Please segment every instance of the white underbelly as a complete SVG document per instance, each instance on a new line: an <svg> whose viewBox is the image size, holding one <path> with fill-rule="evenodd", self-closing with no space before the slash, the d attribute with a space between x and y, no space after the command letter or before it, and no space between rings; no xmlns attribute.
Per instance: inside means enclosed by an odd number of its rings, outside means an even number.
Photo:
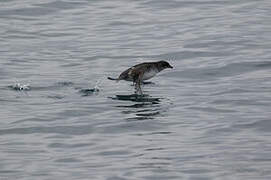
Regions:
<svg viewBox="0 0 271 180"><path fill-rule="evenodd" d="M157 73L156 71L147 71L149 72L145 72L143 76L143 80L147 80L155 76Z"/></svg>

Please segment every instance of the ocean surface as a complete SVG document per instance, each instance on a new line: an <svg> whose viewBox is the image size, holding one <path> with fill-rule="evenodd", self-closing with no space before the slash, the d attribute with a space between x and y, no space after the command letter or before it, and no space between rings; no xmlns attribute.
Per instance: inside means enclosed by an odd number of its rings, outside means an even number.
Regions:
<svg viewBox="0 0 271 180"><path fill-rule="evenodd" d="M228 180L271 180L271 9L271 0L93 0L0 0L0 180L53 180L57 179L130 180L207 180L211 179ZM160 60L167 60L174 68L165 70L152 79L150 84L143 85L144 97L135 97L133 83L124 81L116 82L108 80L107 76L116 77L124 70L138 63Z"/></svg>

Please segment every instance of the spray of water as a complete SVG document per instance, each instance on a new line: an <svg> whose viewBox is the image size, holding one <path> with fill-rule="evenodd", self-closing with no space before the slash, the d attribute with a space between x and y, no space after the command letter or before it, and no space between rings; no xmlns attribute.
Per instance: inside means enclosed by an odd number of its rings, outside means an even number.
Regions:
<svg viewBox="0 0 271 180"><path fill-rule="evenodd" d="M13 89L19 91L26 91L30 90L30 85L28 84L24 84L16 83L10 87Z"/></svg>
<svg viewBox="0 0 271 180"><path fill-rule="evenodd" d="M102 81L101 79L99 80L97 80L93 89L95 93L96 92L99 92L100 90L99 84L100 85Z"/></svg>

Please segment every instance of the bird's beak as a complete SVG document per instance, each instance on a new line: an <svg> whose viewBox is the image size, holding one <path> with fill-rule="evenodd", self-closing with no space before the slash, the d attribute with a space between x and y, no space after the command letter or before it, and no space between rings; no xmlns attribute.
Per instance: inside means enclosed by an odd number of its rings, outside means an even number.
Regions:
<svg viewBox="0 0 271 180"><path fill-rule="evenodd" d="M170 65L169 64L169 68L173 69L174 68Z"/></svg>

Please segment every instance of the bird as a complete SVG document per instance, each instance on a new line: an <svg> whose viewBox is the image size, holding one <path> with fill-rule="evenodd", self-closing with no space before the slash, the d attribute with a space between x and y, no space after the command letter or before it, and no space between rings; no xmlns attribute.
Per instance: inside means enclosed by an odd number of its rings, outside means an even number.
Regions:
<svg viewBox="0 0 271 180"><path fill-rule="evenodd" d="M158 73L163 70L169 68L174 68L166 61L159 61L155 62L146 62L138 64L135 65L127 69L120 74L118 78L116 78L108 77L109 80L113 80L117 81L117 82L121 80L132 81L135 86L136 93L139 93L140 95L144 95L143 94L141 87L141 83L142 84L144 80L147 80L153 77Z"/></svg>

